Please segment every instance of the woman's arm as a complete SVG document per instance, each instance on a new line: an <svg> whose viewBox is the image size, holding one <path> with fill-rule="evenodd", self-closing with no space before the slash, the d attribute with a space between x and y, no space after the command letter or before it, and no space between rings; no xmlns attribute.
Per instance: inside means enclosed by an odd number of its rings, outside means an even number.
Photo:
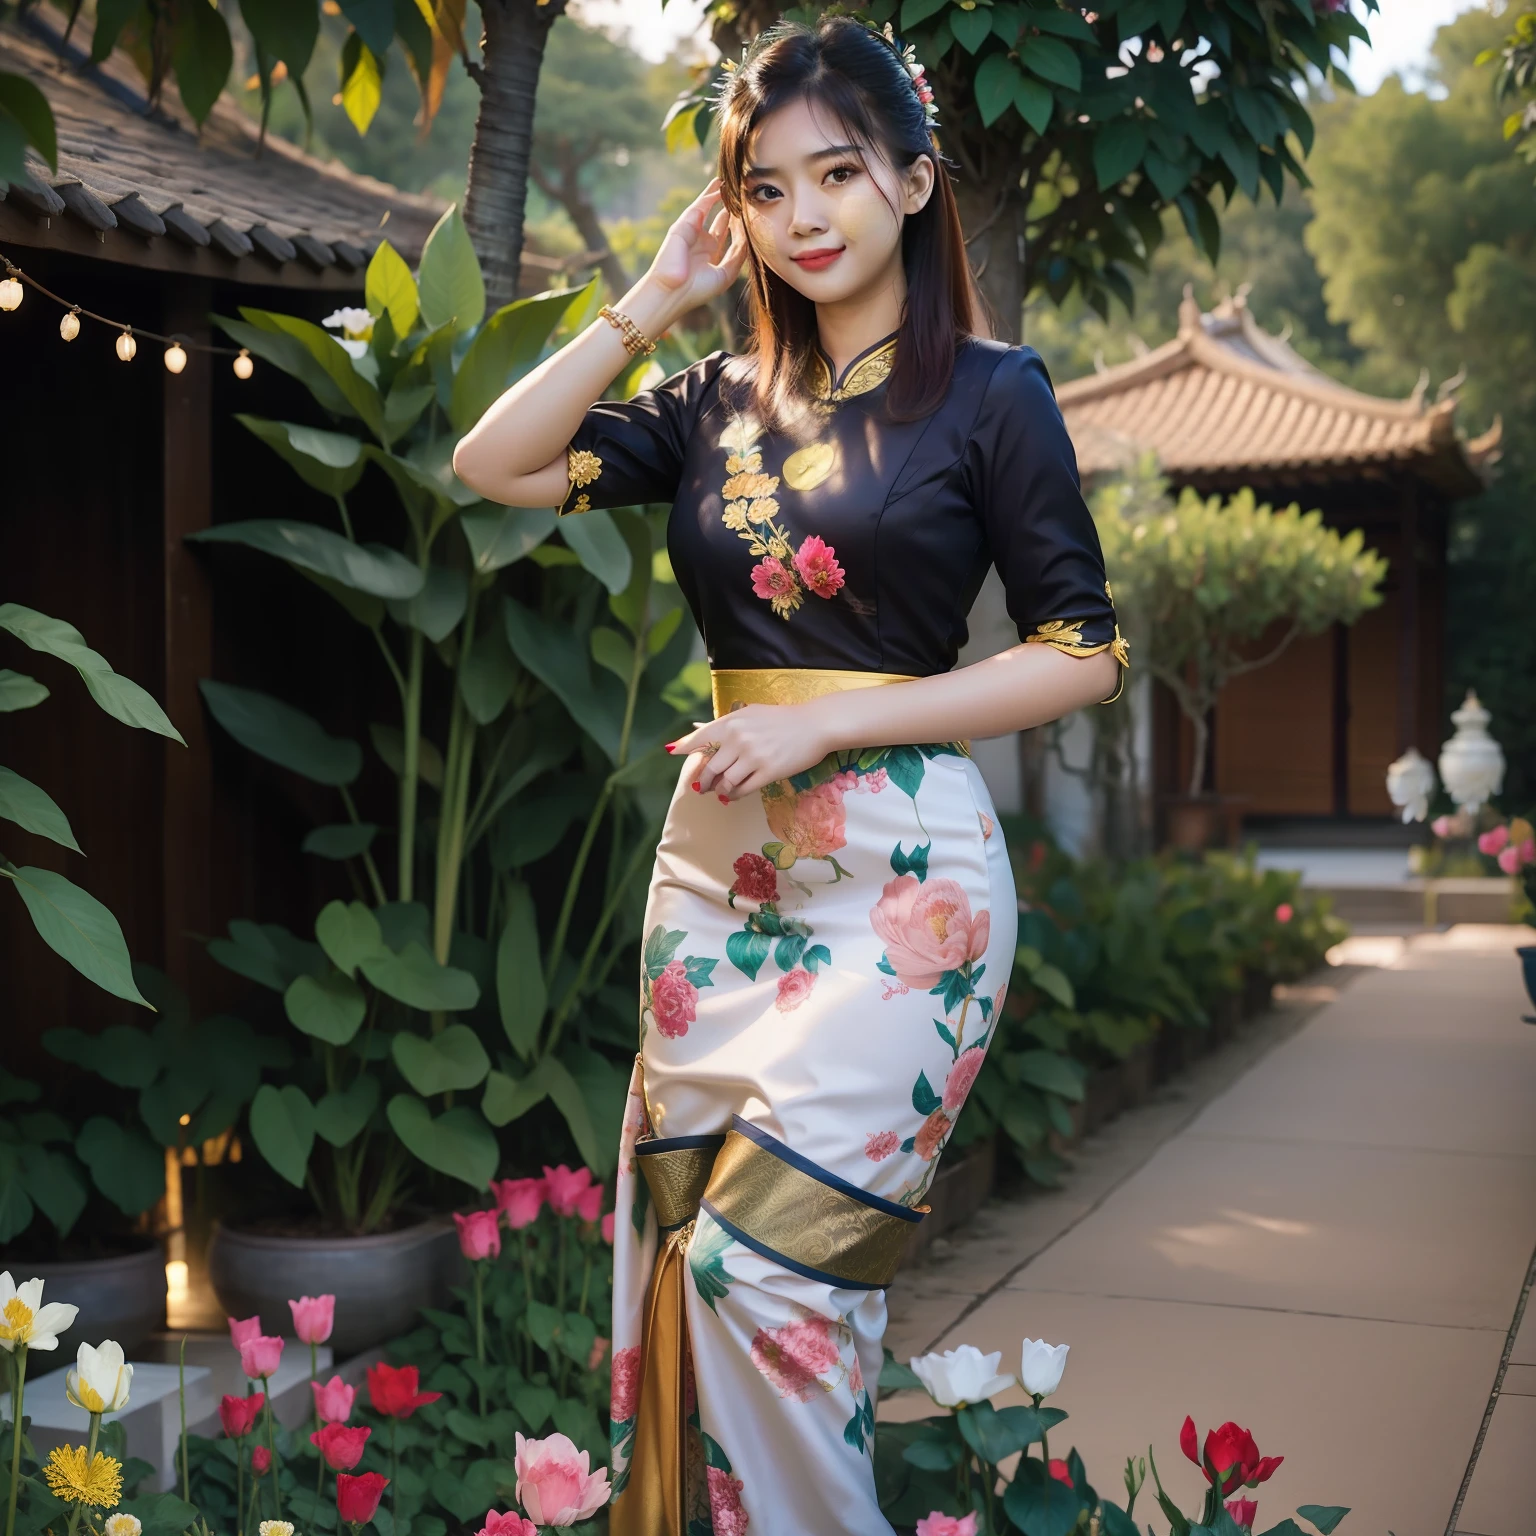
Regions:
<svg viewBox="0 0 1536 1536"><path fill-rule="evenodd" d="M1108 650L1086 658L1070 656L1044 644L1022 644L953 672L901 683L836 693L805 704L782 706L750 705L696 729L668 747L675 754L701 752L709 742L719 749L700 759L697 788L731 800L752 794L767 784L805 770L834 750L985 738L1041 725L1106 698L1115 690L1118 662Z"/></svg>
<svg viewBox="0 0 1536 1536"><path fill-rule="evenodd" d="M511 506L557 506L568 490L565 450L590 407L632 360L617 329L601 318L506 391L457 445L453 458L454 471L466 485L488 499ZM715 178L673 224L647 273L614 305L646 335L656 339L683 315L726 289L739 273L747 249L739 225L719 203L720 178Z"/></svg>

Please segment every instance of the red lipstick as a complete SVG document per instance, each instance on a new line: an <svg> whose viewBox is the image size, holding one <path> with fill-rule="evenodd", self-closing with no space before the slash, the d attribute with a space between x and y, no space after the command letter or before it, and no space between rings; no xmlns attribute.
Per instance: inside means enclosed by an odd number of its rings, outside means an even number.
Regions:
<svg viewBox="0 0 1536 1536"><path fill-rule="evenodd" d="M816 271L824 270L837 260L846 248L818 248L790 258L805 269Z"/></svg>

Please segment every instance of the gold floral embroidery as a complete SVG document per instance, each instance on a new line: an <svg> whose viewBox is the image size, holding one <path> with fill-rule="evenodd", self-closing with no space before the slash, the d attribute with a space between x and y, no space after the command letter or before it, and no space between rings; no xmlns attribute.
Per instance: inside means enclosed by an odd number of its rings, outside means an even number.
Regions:
<svg viewBox="0 0 1536 1536"><path fill-rule="evenodd" d="M1049 645L1071 656L1085 658L1108 650L1122 669L1119 684L1114 694L1101 702L1110 703L1118 699L1123 690L1125 674L1130 665L1129 642L1121 635L1117 617L1111 642L1092 644L1085 641L1081 631L1084 620L1053 620L1037 625L1034 633L1026 636L1026 643L1037 643ZM1112 604L1114 598L1109 584L1106 580L1105 591Z"/></svg>
<svg viewBox="0 0 1536 1536"><path fill-rule="evenodd" d="M843 384L835 388L830 369L819 351L812 354L812 389L817 399L824 402L839 402L871 391L888 378L894 366L896 338L892 337L854 364Z"/></svg>
<svg viewBox="0 0 1536 1536"><path fill-rule="evenodd" d="M570 498L571 492L594 483L601 475L603 466L601 458L591 451L574 449L568 446L566 453L567 459L568 488L556 515L573 515L591 510L591 498L585 494L578 495L575 505L566 508L565 502Z"/></svg>
<svg viewBox="0 0 1536 1536"><path fill-rule="evenodd" d="M568 515L572 515L586 512L591 509L591 501L589 495L584 492L579 494L575 503L568 511Z"/></svg>

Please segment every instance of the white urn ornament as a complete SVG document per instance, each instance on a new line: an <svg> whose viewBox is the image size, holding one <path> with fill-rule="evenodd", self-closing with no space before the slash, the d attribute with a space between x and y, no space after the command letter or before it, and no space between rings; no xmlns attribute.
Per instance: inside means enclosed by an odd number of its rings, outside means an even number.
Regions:
<svg viewBox="0 0 1536 1536"><path fill-rule="evenodd" d="M1454 735L1443 744L1438 761L1439 775L1455 805L1473 815L1501 790L1505 761L1501 748L1488 732L1491 715L1481 704L1474 690L1469 689L1462 706L1450 716L1456 728Z"/></svg>
<svg viewBox="0 0 1536 1536"><path fill-rule="evenodd" d="M1435 769L1414 746L1388 766L1386 776L1387 792L1394 805L1402 811L1402 822L1423 821L1427 815L1430 800L1436 785Z"/></svg>

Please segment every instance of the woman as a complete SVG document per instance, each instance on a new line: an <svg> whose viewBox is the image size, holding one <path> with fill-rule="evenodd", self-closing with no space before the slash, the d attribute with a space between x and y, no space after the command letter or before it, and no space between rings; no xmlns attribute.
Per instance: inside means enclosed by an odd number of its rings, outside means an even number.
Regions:
<svg viewBox="0 0 1536 1536"><path fill-rule="evenodd" d="M1114 693L1126 657L1071 447L1037 354L985 340L953 195L932 133L932 96L910 51L853 19L774 27L729 74L719 99L720 173L670 230L650 269L618 305L504 395L457 449L457 473L489 499L562 511L670 501L669 558L708 646L717 717L668 747L684 760L656 860L644 930L640 1043L621 1149L616 1228L613 1421L616 1536L868 1536L891 1531L878 1508L870 1456L888 1284L988 1044L1015 950L1016 893L988 794L962 743L1042 724ZM714 353L626 403L595 403L615 376L678 318L721 293L746 268L754 316L749 353ZM1003 654L953 672L969 609L989 564L999 568L1022 643Z"/></svg>

